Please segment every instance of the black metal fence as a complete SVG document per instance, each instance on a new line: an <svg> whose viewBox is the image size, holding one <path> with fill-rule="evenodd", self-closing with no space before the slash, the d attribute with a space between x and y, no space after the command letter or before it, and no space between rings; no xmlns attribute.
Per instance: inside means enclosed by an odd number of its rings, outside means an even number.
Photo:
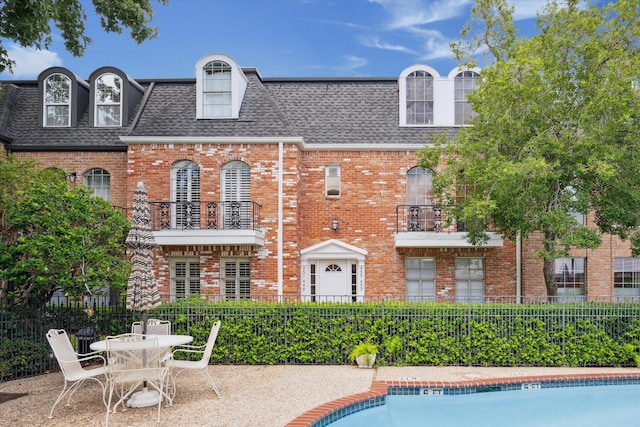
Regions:
<svg viewBox="0 0 640 427"><path fill-rule="evenodd" d="M274 302L240 301L210 301L194 298L167 303L150 312L148 316L171 321L173 333L188 333L200 341L205 339L211 319L221 319L224 325L219 334L221 345L215 356L217 363L295 364L348 364L348 352L355 342L371 337L381 346L381 363L415 365L555 366L566 363L576 366L606 366L623 363L615 353L625 343L640 344L640 304L632 302L612 303L608 302L538 303L516 304L500 302L490 304L388 301L358 303L342 302L304 302L292 296ZM45 307L12 309L0 306L0 380L40 374L58 367L44 336L49 329L66 329L77 349L87 351L90 342L104 336L129 332L132 322L139 319L139 313L128 310L121 304L102 306L95 303L52 304ZM387 347L388 340L396 337L400 345L394 348Z"/></svg>

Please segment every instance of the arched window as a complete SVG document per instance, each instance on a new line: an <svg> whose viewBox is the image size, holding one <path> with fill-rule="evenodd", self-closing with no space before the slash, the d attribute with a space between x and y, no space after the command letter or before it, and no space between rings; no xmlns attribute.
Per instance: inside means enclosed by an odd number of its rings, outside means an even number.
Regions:
<svg viewBox="0 0 640 427"><path fill-rule="evenodd" d="M86 172L83 176L83 181L85 188L93 190L93 197L102 197L105 201L110 201L110 175L105 169L95 168Z"/></svg>
<svg viewBox="0 0 640 427"><path fill-rule="evenodd" d="M433 88L433 76L427 71L420 70L410 73L406 78L406 123L409 125L426 125L433 124L434 103Z"/></svg>
<svg viewBox="0 0 640 427"><path fill-rule="evenodd" d="M478 115L472 110L471 104L467 100L467 95L478 87L478 73L474 71L462 71L455 76L454 81L455 118L455 125L463 125L468 123Z"/></svg>
<svg viewBox="0 0 640 427"><path fill-rule="evenodd" d="M203 116L208 117L231 117L232 113L232 85L231 66L225 62L217 60L206 63L203 68Z"/></svg>
<svg viewBox="0 0 640 427"><path fill-rule="evenodd" d="M112 126L122 126L122 79L115 74L109 73L104 73L95 80L95 126L101 127Z"/></svg>
<svg viewBox="0 0 640 427"><path fill-rule="evenodd" d="M226 164L222 169L221 183L222 187L222 199L224 206L224 225L225 229L250 229L252 224L251 215L250 168L246 163L239 161L233 161Z"/></svg>
<svg viewBox="0 0 640 427"><path fill-rule="evenodd" d="M407 231L434 231L439 224L439 212L433 202L432 185L432 172L421 167L414 167L407 172L406 179L406 211Z"/></svg>
<svg viewBox="0 0 640 427"><path fill-rule="evenodd" d="M51 127L69 127L71 124L70 120L71 98L71 79L61 73L55 73L47 77L44 82L44 126Z"/></svg>
<svg viewBox="0 0 640 427"><path fill-rule="evenodd" d="M172 207L172 224L173 228L193 229L200 227L200 171L198 165L191 161L183 160L174 164L171 169Z"/></svg>
<svg viewBox="0 0 640 427"><path fill-rule="evenodd" d="M406 181L406 202L410 205L430 205L433 203L432 184L432 173L428 170L418 166L412 168L407 172Z"/></svg>

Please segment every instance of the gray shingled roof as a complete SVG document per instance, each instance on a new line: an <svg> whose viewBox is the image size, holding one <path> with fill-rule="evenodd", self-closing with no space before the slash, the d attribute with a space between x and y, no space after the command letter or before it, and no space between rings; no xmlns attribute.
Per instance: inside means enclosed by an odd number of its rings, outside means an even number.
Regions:
<svg viewBox="0 0 640 427"><path fill-rule="evenodd" d="M88 109L79 120L76 128L47 128L39 126L37 82L14 82L5 86L0 103L0 134L11 138L10 148L98 150L123 150L127 147L119 141L119 136L208 137L302 137L306 143L323 144L426 144L430 135L445 133L452 137L458 129L451 127L399 127L398 122L398 94L397 79L390 78L304 79L261 79L255 70L246 69L248 85L238 119L196 120L196 90L195 79L142 81L147 93L138 107L137 116L129 126L120 128L97 128L92 126Z"/></svg>

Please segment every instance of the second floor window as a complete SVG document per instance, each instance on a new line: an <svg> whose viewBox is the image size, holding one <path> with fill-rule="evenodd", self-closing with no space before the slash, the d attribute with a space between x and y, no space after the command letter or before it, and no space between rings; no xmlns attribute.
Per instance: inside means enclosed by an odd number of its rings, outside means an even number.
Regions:
<svg viewBox="0 0 640 427"><path fill-rule="evenodd" d="M433 76L429 73L425 71L414 71L406 77L406 123L409 125L428 125L433 124L434 101L433 90Z"/></svg>
<svg viewBox="0 0 640 427"><path fill-rule="evenodd" d="M171 170L172 190L172 227L183 229L195 229L200 227L200 169L194 162L186 160L177 162L173 165Z"/></svg>
<svg viewBox="0 0 640 427"><path fill-rule="evenodd" d="M96 168L86 172L83 176L83 183L87 189L93 189L93 197L100 197L108 201L110 200L110 176L108 172L102 169Z"/></svg>
<svg viewBox="0 0 640 427"><path fill-rule="evenodd" d="M44 90L44 110L45 112L44 125L48 127L70 127L71 80L66 76L57 72L46 78Z"/></svg>
<svg viewBox="0 0 640 427"><path fill-rule="evenodd" d="M114 126L121 126L122 106L121 102L122 86L122 82L121 78L114 74L104 74L96 79L95 84L96 85L95 92L95 125L99 127Z"/></svg>
<svg viewBox="0 0 640 427"><path fill-rule="evenodd" d="M249 229L251 224L251 208L250 169L248 165L241 161L232 161L223 166L221 173L222 193L222 200L224 204L224 219L223 221L225 229Z"/></svg>
<svg viewBox="0 0 640 427"><path fill-rule="evenodd" d="M325 196L340 196L340 186L341 182L340 181L341 169L339 165L330 165L325 167Z"/></svg>
<svg viewBox="0 0 640 427"><path fill-rule="evenodd" d="M222 61L212 61L203 66L203 117L232 117L232 88L231 69L230 65Z"/></svg>

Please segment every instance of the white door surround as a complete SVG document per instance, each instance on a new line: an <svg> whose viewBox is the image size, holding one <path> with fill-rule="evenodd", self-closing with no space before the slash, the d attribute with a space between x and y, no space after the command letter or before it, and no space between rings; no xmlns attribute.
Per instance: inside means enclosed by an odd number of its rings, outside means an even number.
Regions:
<svg viewBox="0 0 640 427"><path fill-rule="evenodd" d="M324 297L328 300L332 297L342 297L338 301L346 302L354 300L363 301L365 293L365 266L367 251L345 243L335 238L301 250L301 294L304 300L311 300L315 297ZM355 265L355 272L352 266Z"/></svg>

